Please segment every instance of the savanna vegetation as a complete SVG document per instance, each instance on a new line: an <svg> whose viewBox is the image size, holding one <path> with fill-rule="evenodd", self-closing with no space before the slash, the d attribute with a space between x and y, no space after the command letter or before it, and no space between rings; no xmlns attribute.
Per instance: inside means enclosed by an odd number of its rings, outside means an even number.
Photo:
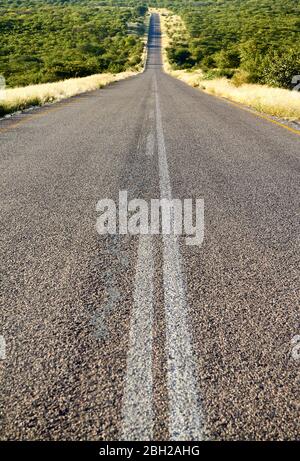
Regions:
<svg viewBox="0 0 300 461"><path fill-rule="evenodd" d="M143 49L142 37L144 33L145 6L135 1L124 2L81 0L55 0L0 0L0 73L4 76L8 87L22 86L33 84L58 81L74 77L80 77L107 72L116 73L125 71L129 69L137 69L140 63Z"/></svg>
<svg viewBox="0 0 300 461"><path fill-rule="evenodd" d="M191 66L187 66L175 64L170 65L173 53L180 49L175 46L179 43L185 43L189 41L189 32L187 27L180 16L173 13L168 10L160 10L163 33L163 58L165 71L194 87L198 87L203 90L211 94L237 102L252 108L257 111L269 114L277 117L295 121L300 121L300 92L294 91L289 91L290 83L286 83L287 89L284 85L272 84L253 83L248 83L250 78L250 73L243 69L240 62L238 68L225 68L205 67L205 64ZM286 70L287 82L290 82L293 75L292 70L295 63L288 60L283 62ZM188 49L184 48L183 56L188 56ZM296 75L300 74L296 66ZM235 72L228 75L229 70ZM274 60L274 67L278 64ZM251 54L249 58L251 61Z"/></svg>
<svg viewBox="0 0 300 461"><path fill-rule="evenodd" d="M168 7L182 18L186 27L186 33L173 37L168 49L168 58L175 69L202 69L208 78L225 76L237 82L260 83L287 88L291 86L291 77L300 73L300 4L298 0L209 0L203 1L179 0L23 0L0 0L0 73L4 76L9 87L48 82L74 77L80 77L103 72L121 72L139 66L143 46L141 37L144 33L144 16L148 6Z"/></svg>
<svg viewBox="0 0 300 461"><path fill-rule="evenodd" d="M222 76L232 78L238 84L245 82L250 83L260 83L290 89L292 77L300 73L300 4L298 0L227 0L187 1L162 1L156 0L156 5L168 7L182 18L186 27L186 34L175 34L168 49L168 58L175 69L190 69L201 68L206 74L207 79Z"/></svg>

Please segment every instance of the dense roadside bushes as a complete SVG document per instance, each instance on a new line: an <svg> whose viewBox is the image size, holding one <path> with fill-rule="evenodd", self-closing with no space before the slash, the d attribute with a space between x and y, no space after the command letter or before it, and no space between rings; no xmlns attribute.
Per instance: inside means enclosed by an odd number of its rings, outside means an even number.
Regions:
<svg viewBox="0 0 300 461"><path fill-rule="evenodd" d="M128 3L129 6L110 6L113 2L52 0L0 0L0 74L4 75L7 85L11 87L38 83L51 82L74 77L81 77L104 72L121 72L138 66L141 60L143 45L141 38L144 33L144 15L147 9L144 5L137 2Z"/></svg>
<svg viewBox="0 0 300 461"><path fill-rule="evenodd" d="M167 6L181 16L186 26L187 34L175 36L169 47L168 54L169 59L175 69L200 68L206 72L208 77L233 77L237 83L261 83L290 89L292 77L300 72L300 4L298 0L210 0L203 2L176 1L170 2L157 0L155 3Z"/></svg>
<svg viewBox="0 0 300 461"><path fill-rule="evenodd" d="M9 86L13 86L47 82L105 72L118 72L137 67L140 62L143 44L141 38L144 32L144 16L148 6L167 7L182 17L187 29L183 34L174 34L168 50L169 60L175 69L202 69L206 74L206 78L224 77L231 78L235 84L248 83L259 83L290 88L292 76L300 74L300 4L298 0L209 0L203 1L179 0L0 0L0 74L4 75Z"/></svg>
<svg viewBox="0 0 300 461"><path fill-rule="evenodd" d="M181 18L168 10L160 9L163 38L162 42L163 50L163 58L164 68L166 72L194 87L211 94L236 102L260 112L291 121L300 121L300 92L278 87L273 88L269 85L265 85L252 83L244 83L248 74L244 69L238 68L231 79L225 78L220 78L218 69L210 69L204 73L202 69L179 69L175 70L169 63L167 49L170 53L170 41L183 40L187 40L187 33L186 28ZM270 61L277 73L272 74L282 79L287 78L286 68L290 71L293 61L282 67L280 65L280 60L276 61L274 56L274 60ZM219 60L228 59L221 54ZM291 128L293 130L298 132L297 129Z"/></svg>

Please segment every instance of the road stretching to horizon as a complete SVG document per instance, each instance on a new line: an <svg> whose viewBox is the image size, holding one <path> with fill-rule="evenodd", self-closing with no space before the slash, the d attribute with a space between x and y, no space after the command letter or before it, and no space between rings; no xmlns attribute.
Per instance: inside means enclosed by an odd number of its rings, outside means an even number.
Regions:
<svg viewBox="0 0 300 461"><path fill-rule="evenodd" d="M299 295L299 171L300 136L191 87L165 74L162 70L159 17L155 13L151 19L146 70L142 74L87 94L0 121L1 267L1 315L0 333L6 341L6 357L0 360L1 398L1 440L274 440L300 438L299 397L300 363L293 351L292 338L300 334ZM204 199L205 232L202 245L186 245L185 236L137 235L99 235L96 230L97 201L108 198L118 202L120 191L128 191L128 199Z"/></svg>

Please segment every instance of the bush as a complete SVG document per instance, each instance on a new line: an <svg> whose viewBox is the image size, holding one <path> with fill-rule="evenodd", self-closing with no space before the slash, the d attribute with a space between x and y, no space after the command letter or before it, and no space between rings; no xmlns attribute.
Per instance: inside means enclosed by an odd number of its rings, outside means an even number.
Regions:
<svg viewBox="0 0 300 461"><path fill-rule="evenodd" d="M205 71L209 70L207 69L212 69L216 67L216 64L214 58L211 56L206 56L202 59L201 64L201 68Z"/></svg>
<svg viewBox="0 0 300 461"><path fill-rule="evenodd" d="M271 52L267 55L263 64L261 81L266 84L276 87L291 88L292 86L292 78L296 75L300 75L300 51L293 49L287 49L280 52L276 51Z"/></svg>
<svg viewBox="0 0 300 461"><path fill-rule="evenodd" d="M217 78L220 77L219 71L216 69L211 69L204 73L202 79L205 80L212 80Z"/></svg>
<svg viewBox="0 0 300 461"><path fill-rule="evenodd" d="M192 67L195 63L187 46L176 46L174 47L172 46L167 48L167 56L170 63L174 65L178 68L182 68L183 67L188 68Z"/></svg>
<svg viewBox="0 0 300 461"><path fill-rule="evenodd" d="M238 69L234 74L231 80L231 81L234 85L234 86L238 87L244 84L250 83L251 78L248 72L242 69Z"/></svg>
<svg viewBox="0 0 300 461"><path fill-rule="evenodd" d="M239 50L237 49L229 49L225 50L222 50L214 55L214 59L218 68L222 69L235 68L239 67L240 63L240 57Z"/></svg>

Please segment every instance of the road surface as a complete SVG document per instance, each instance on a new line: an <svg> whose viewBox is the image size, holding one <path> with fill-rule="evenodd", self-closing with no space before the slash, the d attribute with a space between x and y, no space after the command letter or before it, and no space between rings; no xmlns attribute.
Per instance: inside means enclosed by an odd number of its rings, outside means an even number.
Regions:
<svg viewBox="0 0 300 461"><path fill-rule="evenodd" d="M144 73L106 88L0 121L1 267L1 333L6 343L6 358L0 359L1 381L1 440L176 440L299 439L299 393L300 363L293 351L292 338L300 334L299 309L299 136L254 115L188 86L164 73L161 65L159 16L153 14L150 31L148 64ZM128 197L147 200L163 198L204 199L205 231L202 245L187 245L184 236L138 235L99 235L96 230L97 202L106 198L118 201L119 191L128 191Z"/></svg>

